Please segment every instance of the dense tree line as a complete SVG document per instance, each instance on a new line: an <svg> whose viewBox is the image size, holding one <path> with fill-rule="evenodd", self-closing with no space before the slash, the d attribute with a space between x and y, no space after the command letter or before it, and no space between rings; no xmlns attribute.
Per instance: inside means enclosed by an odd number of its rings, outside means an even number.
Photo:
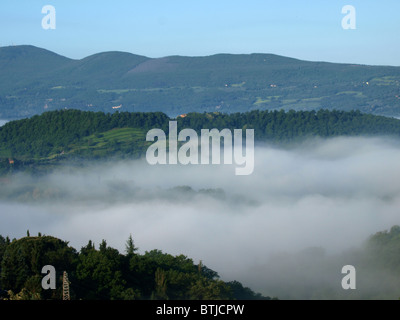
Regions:
<svg viewBox="0 0 400 320"><path fill-rule="evenodd" d="M259 141L280 142L296 141L297 140L315 136L324 137L366 135L366 136L379 135L391 135L400 136L400 121L396 119L379 116L364 114L359 111L352 111L348 112L335 110L331 111L322 109L317 111L297 111L291 110L287 112L283 110L267 111L256 110L244 113L223 114L219 113L204 114L192 113L188 114L186 118L179 118L179 125L185 127L192 128L199 132L204 128L211 128L247 129L251 128L255 130L255 139Z"/></svg>
<svg viewBox="0 0 400 320"><path fill-rule="evenodd" d="M147 251L143 254L139 254L131 235L127 240L124 254L111 247L103 239L97 250L92 240L78 252L66 242L51 236L40 235L34 236L29 236L16 240L11 240L7 237L0 236L0 288L3 288L3 298L12 299L62 299L62 282L63 272L67 271L70 284L71 299L108 300L140 300L144 299L179 300L248 299L271 299L254 292L237 281L225 282L219 279L218 273L208 268L200 262L196 264L190 259L184 255L173 256L158 250ZM55 266L57 278L55 290L44 290L41 285L41 280L45 275L41 273L41 268L46 265Z"/></svg>
<svg viewBox="0 0 400 320"><path fill-rule="evenodd" d="M107 114L100 112L87 112L76 110L60 110L62 111L47 112L41 115L37 115L32 118L9 122L0 129L0 134L1 148L8 148L16 155L27 152L32 154L45 155L54 148L61 147L65 147L72 143L79 141L82 138L95 133L102 132L116 128L132 127L147 130L153 127L159 127L164 128L167 123L167 116L161 113L131 113L125 112L121 113Z"/></svg>
<svg viewBox="0 0 400 320"><path fill-rule="evenodd" d="M148 145L145 140L146 132L153 128L159 128L168 133L168 121L175 120L160 112L134 113L124 112L108 113L72 110L51 111L28 119L9 122L0 128L0 171L5 172L25 166L35 160L46 160L57 161L59 154L64 154L62 158L81 157L93 159L114 156L126 156L138 158L144 155ZM183 117L177 117L179 131L184 128L192 128L200 134L201 129L255 129L255 139L259 142L265 142L277 144L290 143L311 137L355 136L360 135L369 136L380 135L400 137L400 120L353 111L348 112L335 110L331 111L322 109L317 111L264 111L256 110L243 113L190 113ZM138 130L123 138L118 136L108 140L103 138L105 133L111 129L132 128ZM101 145L102 152L94 151L96 144ZM9 162L10 157L14 162Z"/></svg>
<svg viewBox="0 0 400 320"><path fill-rule="evenodd" d="M102 137L101 133L116 128L138 128L144 133L151 128L156 127L167 129L168 123L168 117L164 114L158 112L152 113L131 113L125 112L121 113L107 114L100 112L87 112L76 110L60 110L62 111L47 112L39 116L21 120L9 122L0 128L0 171L5 172L32 164L33 160L39 160L54 155L65 154L65 159L71 150L74 156L94 159L99 156L81 147L91 145L92 141L83 139L96 133L96 138ZM123 148L118 141L114 139L106 142L103 154L111 156L127 154L138 158L144 151L144 138L140 143L136 143L135 139L126 142ZM11 157L12 163L8 162Z"/></svg>

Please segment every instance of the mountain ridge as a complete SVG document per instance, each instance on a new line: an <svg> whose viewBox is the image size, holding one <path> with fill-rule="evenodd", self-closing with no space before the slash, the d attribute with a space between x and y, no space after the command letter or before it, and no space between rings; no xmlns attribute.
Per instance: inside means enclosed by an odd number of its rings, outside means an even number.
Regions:
<svg viewBox="0 0 400 320"><path fill-rule="evenodd" d="M92 111L115 112L119 105L122 111L163 112L171 116L192 112L244 112L257 109L264 110L302 110L335 109L347 111L355 109L368 113L390 116L400 116L400 67L309 61L267 53L237 54L223 53L197 57L175 55L158 58L152 58L123 51L109 51L93 54L81 59L71 59L48 50L30 45L0 47L0 119L18 119L48 111L69 108Z"/></svg>
<svg viewBox="0 0 400 320"><path fill-rule="evenodd" d="M202 58L207 58L221 56L268 56L287 59L304 62L343 65L363 66L378 67L391 67L400 68L400 66L388 65L381 65L360 63L348 62L336 62L325 60L316 60L302 59L290 56L276 54L274 53L261 52L241 53L236 53L222 52L205 55L183 55L175 54L163 56L156 57L152 57L127 51L113 50L97 52L97 53L90 54L81 58L71 58L66 55L60 54L54 51L37 46L28 44L18 45L0 46L0 55L2 50L14 50L11 48L38 50L36 51L46 52L69 60L76 61L80 61L96 56L106 54L124 54L153 60L169 58L187 58L191 59Z"/></svg>

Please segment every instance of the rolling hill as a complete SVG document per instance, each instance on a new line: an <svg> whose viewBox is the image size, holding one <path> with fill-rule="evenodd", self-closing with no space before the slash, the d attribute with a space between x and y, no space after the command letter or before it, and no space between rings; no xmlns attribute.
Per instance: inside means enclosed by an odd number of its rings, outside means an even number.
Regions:
<svg viewBox="0 0 400 320"><path fill-rule="evenodd" d="M216 112L210 113L188 113L185 117L171 118L160 112L135 113L123 112L109 113L74 110L61 110L48 112L28 118L9 122L0 128L0 175L22 170L42 171L66 163L76 163L80 165L97 160L133 158L143 158L152 142L146 141L146 134L150 129L160 128L168 135L169 121L177 121L179 130L190 127L200 134L202 129L254 129L255 143L283 146L289 146L313 137L328 138L342 136L389 136L397 139L400 135L400 120L386 117L362 113L358 111L345 112L336 110L322 110L316 111L261 111L257 110L244 113L225 114Z"/></svg>
<svg viewBox="0 0 400 320"><path fill-rule="evenodd" d="M109 112L119 111L162 112L170 116L191 112L222 112L226 113L245 112L256 109L263 110L310 110L327 109L348 110L358 109L362 112L390 116L400 116L400 67L359 65L304 61L270 54L219 54L202 57L173 56L158 58L151 58L124 52L103 52L78 60L70 59L44 49L28 45L24 46L0 47L0 119L18 119L28 117L48 111L60 109L74 109Z"/></svg>

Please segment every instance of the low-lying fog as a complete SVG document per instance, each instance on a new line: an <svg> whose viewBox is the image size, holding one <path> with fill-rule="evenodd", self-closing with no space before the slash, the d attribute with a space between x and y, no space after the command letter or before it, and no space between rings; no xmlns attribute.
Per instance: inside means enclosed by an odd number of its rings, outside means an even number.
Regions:
<svg viewBox="0 0 400 320"><path fill-rule="evenodd" d="M33 182L27 175L20 175L7 182L2 182L0 206L1 219L0 235L18 238L25 236L28 228L32 236L39 232L66 240L78 250L91 239L97 245L105 238L109 245L123 252L126 241L131 233L140 253L154 249L175 255L184 254L218 272L223 281L238 280L255 291L282 299L341 298L400 297L399 280L393 280L389 274L369 274L363 277L363 270L357 274L357 289L350 292L341 288L341 269L343 265L355 263L351 248L359 248L370 235L400 223L400 143L391 139L377 138L337 138L328 140L313 140L291 149L259 147L255 150L255 168L251 176L236 176L232 165L191 165L187 166L161 165L152 166L143 161L110 162L84 169L64 169Z"/></svg>

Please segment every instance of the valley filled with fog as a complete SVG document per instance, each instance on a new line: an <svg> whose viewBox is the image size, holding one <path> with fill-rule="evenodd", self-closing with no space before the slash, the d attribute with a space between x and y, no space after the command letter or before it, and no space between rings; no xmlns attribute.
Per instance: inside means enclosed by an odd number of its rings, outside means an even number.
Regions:
<svg viewBox="0 0 400 320"><path fill-rule="evenodd" d="M208 267L217 271L223 281L238 280L255 291L282 299L343 298L396 298L400 296L399 282L390 274L369 267L360 255L364 242L371 235L400 223L400 142L387 138L338 138L325 140L314 139L290 148L259 146L255 149L254 172L248 176L235 176L235 165L150 165L145 161L109 161L79 168L64 168L47 175L35 178L22 173L1 182L0 219L0 235L18 238L26 235L27 229L32 236L39 232L66 240L78 250L91 239L98 246L103 238L111 246L123 252L126 241L131 233L140 252L158 249L174 255L184 254L196 262L200 260ZM357 269L357 290L346 291L341 288L341 267L352 263Z"/></svg>

